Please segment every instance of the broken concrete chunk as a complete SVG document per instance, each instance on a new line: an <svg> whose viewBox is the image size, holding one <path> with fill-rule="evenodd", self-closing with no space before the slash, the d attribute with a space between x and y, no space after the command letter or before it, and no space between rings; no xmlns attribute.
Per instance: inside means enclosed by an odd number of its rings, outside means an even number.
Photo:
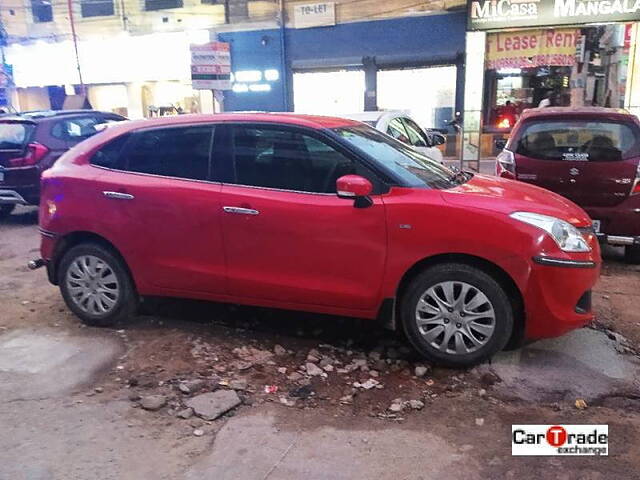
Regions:
<svg viewBox="0 0 640 480"><path fill-rule="evenodd" d="M146 396L142 398L140 403L142 407L147 410L154 411L161 409L162 407L166 405L167 401L166 397L162 395L149 395L151 396Z"/></svg>
<svg viewBox="0 0 640 480"><path fill-rule="evenodd" d="M229 382L229 387L234 390L238 390L243 391L247 389L248 385L248 383L246 379L234 379Z"/></svg>
<svg viewBox="0 0 640 480"><path fill-rule="evenodd" d="M313 363L309 362L305 364L306 373L312 376L320 376L324 374L323 370Z"/></svg>
<svg viewBox="0 0 640 480"><path fill-rule="evenodd" d="M239 405L241 401L237 394L234 390L219 390L209 393L201 394L191 398L186 402L186 406L192 408L194 412L197 416L206 420L214 420L223 414Z"/></svg>
<svg viewBox="0 0 640 480"><path fill-rule="evenodd" d="M192 417L194 413L192 408L187 408L180 411L176 414L177 417L183 419L188 419Z"/></svg>

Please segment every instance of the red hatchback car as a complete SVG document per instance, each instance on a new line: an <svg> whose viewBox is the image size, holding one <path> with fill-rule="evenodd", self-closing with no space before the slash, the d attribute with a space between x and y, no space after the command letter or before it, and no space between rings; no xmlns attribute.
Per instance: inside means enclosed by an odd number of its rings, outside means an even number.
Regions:
<svg viewBox="0 0 640 480"><path fill-rule="evenodd" d="M625 258L632 263L640 263L640 124L637 117L624 110L592 107L584 108L559 107L527 110L522 116L513 131L504 151L497 157L496 168L499 177L513 178L551 190L573 201L585 209L592 219L595 231L603 242L625 246Z"/></svg>
<svg viewBox="0 0 640 480"><path fill-rule="evenodd" d="M475 364L507 346L526 340L557 336L592 320L590 292L600 273L600 252L588 214L568 200L537 187L498 178L451 171L369 126L351 120L283 114L225 114L162 118L113 126L73 148L43 175L40 217L42 257L30 266L46 264L50 281L59 286L68 307L89 325L110 325L135 313L140 296L184 297L375 319L402 328L415 348L431 361L458 366Z"/></svg>

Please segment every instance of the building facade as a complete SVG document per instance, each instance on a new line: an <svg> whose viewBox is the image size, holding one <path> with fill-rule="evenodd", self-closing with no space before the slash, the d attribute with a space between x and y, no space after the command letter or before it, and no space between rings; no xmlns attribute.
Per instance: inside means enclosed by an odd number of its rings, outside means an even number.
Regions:
<svg viewBox="0 0 640 480"><path fill-rule="evenodd" d="M464 127L464 155L466 160L474 162L482 158L494 156L498 152L497 140L506 137L520 114L525 109L546 106L593 106L625 108L636 114L640 113L640 87L639 83L640 51L637 47L640 15L640 2L611 2L595 0L538 0L534 1L502 0L498 9L488 0L471 0L468 4L468 19Z"/></svg>
<svg viewBox="0 0 640 480"><path fill-rule="evenodd" d="M170 111L174 107L186 112L212 111L218 107L228 111L257 110L315 113L351 113L379 108L409 110L423 126L441 128L462 108L464 67L465 3L459 0L428 1L418 4L409 0L391 0L385 4L372 0L342 0L334 3L210 0L72 0L70 11L66 1L10 0L0 7L0 15L9 40L4 49L6 61L13 68L12 104L19 110L62 107L68 95L85 93L92 106L138 118ZM211 41L229 42L234 76L233 90L215 94L191 89L189 44ZM75 26L75 45L71 24Z"/></svg>

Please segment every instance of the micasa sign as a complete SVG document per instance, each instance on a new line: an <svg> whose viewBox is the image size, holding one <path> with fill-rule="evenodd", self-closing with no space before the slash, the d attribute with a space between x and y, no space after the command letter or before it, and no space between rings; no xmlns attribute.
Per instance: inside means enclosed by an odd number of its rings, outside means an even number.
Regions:
<svg viewBox="0 0 640 480"><path fill-rule="evenodd" d="M468 30L491 30L515 27L568 25L576 25L588 23L626 21L640 21L640 0L468 0Z"/></svg>

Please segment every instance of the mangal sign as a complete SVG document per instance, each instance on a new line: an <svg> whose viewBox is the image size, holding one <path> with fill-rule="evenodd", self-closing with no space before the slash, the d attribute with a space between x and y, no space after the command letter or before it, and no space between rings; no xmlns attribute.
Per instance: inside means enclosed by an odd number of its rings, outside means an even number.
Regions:
<svg viewBox="0 0 640 480"><path fill-rule="evenodd" d="M575 25L579 24L626 21L640 21L640 0L468 0L468 30L487 30L517 27L549 26L554 25Z"/></svg>

